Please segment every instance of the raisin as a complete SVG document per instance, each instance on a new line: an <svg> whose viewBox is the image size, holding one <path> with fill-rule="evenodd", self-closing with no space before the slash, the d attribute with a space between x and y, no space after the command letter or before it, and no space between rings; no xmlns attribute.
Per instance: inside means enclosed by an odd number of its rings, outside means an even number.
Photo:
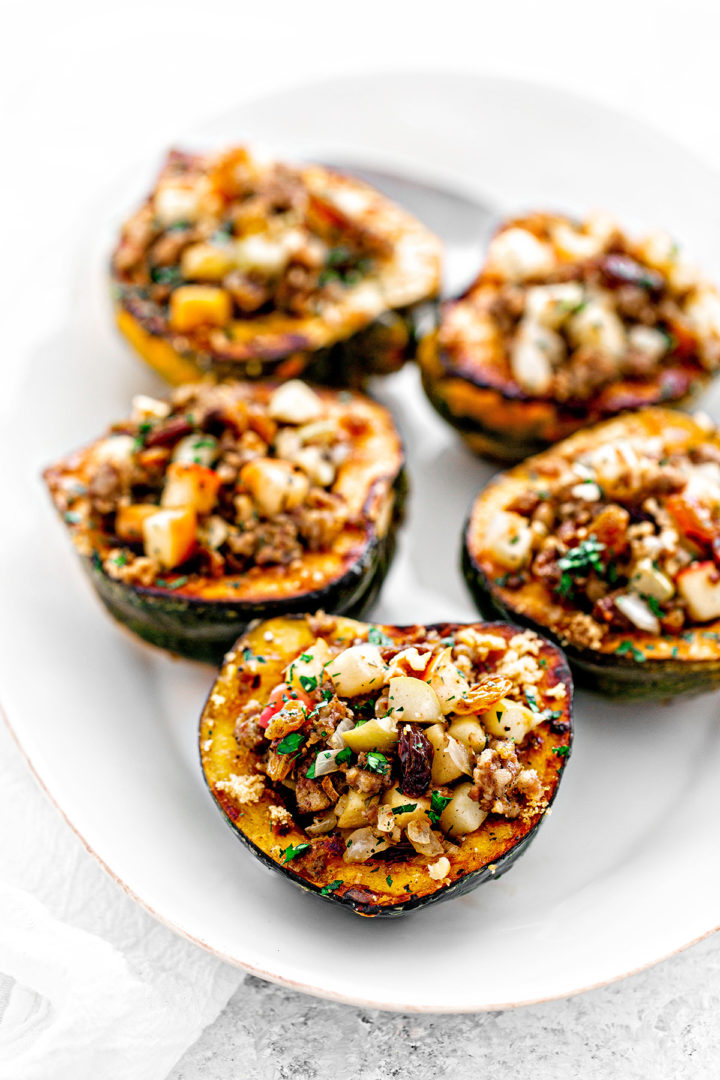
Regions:
<svg viewBox="0 0 720 1080"><path fill-rule="evenodd" d="M179 438L193 432L193 427L185 417L176 417L171 419L166 423L153 429L145 439L145 447L166 446L175 443Z"/></svg>
<svg viewBox="0 0 720 1080"><path fill-rule="evenodd" d="M419 797L425 793L430 783L433 749L422 727L415 724L407 724L401 731L398 749L401 774L399 784L400 791L405 795L412 797Z"/></svg>

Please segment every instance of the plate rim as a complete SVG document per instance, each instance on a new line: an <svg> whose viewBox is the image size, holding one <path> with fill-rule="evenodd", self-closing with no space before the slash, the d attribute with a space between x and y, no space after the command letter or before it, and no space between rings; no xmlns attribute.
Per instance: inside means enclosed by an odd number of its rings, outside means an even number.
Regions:
<svg viewBox="0 0 720 1080"><path fill-rule="evenodd" d="M720 931L720 924L715 925L690 940L630 969L582 986L568 988L555 993L513 1001L474 1003L462 1008L438 1005L407 1004L358 997L319 985L313 985L258 967L207 943L155 909L110 867L55 798L38 771L8 713L0 700L0 717L39 786L89 853L132 900L161 924L223 962L269 982L322 999L368 1009L415 1014L472 1014L520 1008L566 999L610 985L647 970ZM278 88L242 97L228 108L192 122L192 128L224 123L236 110L262 102L279 99L297 89L314 89L373 78L387 78L410 82L417 79L447 78L498 87L514 87L541 92L554 99L592 108L633 127L641 128L670 148L681 151L686 159L720 177L720 172L702 152L665 131L654 122L628 113L592 94L568 90L556 83L441 67L397 69L379 68L370 72L351 71L347 73L291 82ZM104 186L101 194L129 178L131 169L130 165L117 173L114 181ZM429 167L419 174L421 178L442 183L443 171ZM478 195L479 185L461 185L456 177L455 186L456 191ZM391 153L378 154L375 160L392 161ZM75 263L73 277L82 269Z"/></svg>

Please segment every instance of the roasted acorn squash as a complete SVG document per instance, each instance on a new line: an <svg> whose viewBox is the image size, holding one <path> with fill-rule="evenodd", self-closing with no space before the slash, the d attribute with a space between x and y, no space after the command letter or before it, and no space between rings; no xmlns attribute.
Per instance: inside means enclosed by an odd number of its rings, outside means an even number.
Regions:
<svg viewBox="0 0 720 1080"><path fill-rule="evenodd" d="M401 442L387 409L355 392L313 389L298 381L277 385L268 383L191 384L177 389L169 402L138 396L130 420L115 425L109 434L45 470L45 480L102 602L116 618L144 639L187 657L218 662L249 621L269 614L314 610L319 606L359 615L373 600L391 562L404 494L404 456Z"/></svg>
<svg viewBox="0 0 720 1080"><path fill-rule="evenodd" d="M662 698L708 691L720 683L720 435L708 423L671 410L653 408L627 414L578 433L498 477L476 499L465 527L462 568L471 591L483 615L506 618L545 634L563 647L579 682L608 695L637 698Z"/></svg>
<svg viewBox="0 0 720 1080"><path fill-rule="evenodd" d="M206 155L171 152L151 195L124 226L111 263L118 327L135 350L164 377L175 385L208 373L221 377L289 379L303 373L316 382L361 382L365 374L395 371L414 350L414 324L417 308L438 295L440 275L440 243L422 224L365 183L315 165L296 167L258 158L242 147Z"/></svg>
<svg viewBox="0 0 720 1080"><path fill-rule="evenodd" d="M597 215L580 224L558 215L536 214L504 223L491 242L485 267L464 296L442 306L439 328L421 342L418 353L424 387L433 405L477 453L506 461L519 461L591 424L633 408L668 403L684 407L693 401L717 368L720 357L720 295L680 254L672 239L658 232L633 241L608 217Z"/></svg>
<svg viewBox="0 0 720 1080"><path fill-rule="evenodd" d="M572 686L563 654L549 642L505 624L373 627L344 618L320 615L278 617L252 625L228 655L202 714L199 739L202 767L209 790L236 835L261 862L301 888L365 916L394 916L467 892L505 873L532 841L555 796L570 751Z"/></svg>

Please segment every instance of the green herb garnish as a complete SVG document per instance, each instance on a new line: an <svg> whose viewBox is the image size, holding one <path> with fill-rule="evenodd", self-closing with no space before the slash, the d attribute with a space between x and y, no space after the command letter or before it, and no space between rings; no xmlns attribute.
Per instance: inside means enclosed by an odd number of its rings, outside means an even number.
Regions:
<svg viewBox="0 0 720 1080"><path fill-rule="evenodd" d="M290 845L284 850L283 864L286 864L311 848L309 843L301 843L296 846Z"/></svg>
<svg viewBox="0 0 720 1080"><path fill-rule="evenodd" d="M439 791L435 790L431 796L431 809L427 812L430 820L433 824L438 824L440 816L446 807L450 802L452 798L443 796Z"/></svg>
<svg viewBox="0 0 720 1080"><path fill-rule="evenodd" d="M321 895L326 895L339 889L344 883L342 879L335 879L326 886L322 887L321 891Z"/></svg>
<svg viewBox="0 0 720 1080"><path fill-rule="evenodd" d="M557 755L559 757L563 758L567 758L570 752L569 746L559 746L552 749L553 754Z"/></svg>
<svg viewBox="0 0 720 1080"><path fill-rule="evenodd" d="M417 803L408 803L392 808L392 813L396 815L414 811L417 807Z"/></svg>
<svg viewBox="0 0 720 1080"><path fill-rule="evenodd" d="M280 742L276 748L276 754L285 755L296 753L305 739L305 734L299 731L295 731L285 736Z"/></svg>
<svg viewBox="0 0 720 1080"><path fill-rule="evenodd" d="M631 640L623 640L615 651L616 655L624 655L629 654L636 662L640 663L645 662L647 658L642 651L637 648Z"/></svg>
<svg viewBox="0 0 720 1080"><path fill-rule="evenodd" d="M374 772L380 775L386 775L389 771L389 763L386 756L383 753L375 751L368 751L366 758L366 768L370 771Z"/></svg>
<svg viewBox="0 0 720 1080"><path fill-rule="evenodd" d="M369 628L368 635L368 642L373 645L390 647L394 645L393 640L376 627L373 626Z"/></svg>

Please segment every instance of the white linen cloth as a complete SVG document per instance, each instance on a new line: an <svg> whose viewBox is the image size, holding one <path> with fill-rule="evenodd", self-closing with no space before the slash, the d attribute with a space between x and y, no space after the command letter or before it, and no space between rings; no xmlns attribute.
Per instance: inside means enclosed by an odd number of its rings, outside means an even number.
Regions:
<svg viewBox="0 0 720 1080"><path fill-rule="evenodd" d="M172 933L137 905L88 855L80 839L72 832L36 782L4 724L0 725L0 1080L161 1080L225 1005L243 977L240 972Z"/></svg>

